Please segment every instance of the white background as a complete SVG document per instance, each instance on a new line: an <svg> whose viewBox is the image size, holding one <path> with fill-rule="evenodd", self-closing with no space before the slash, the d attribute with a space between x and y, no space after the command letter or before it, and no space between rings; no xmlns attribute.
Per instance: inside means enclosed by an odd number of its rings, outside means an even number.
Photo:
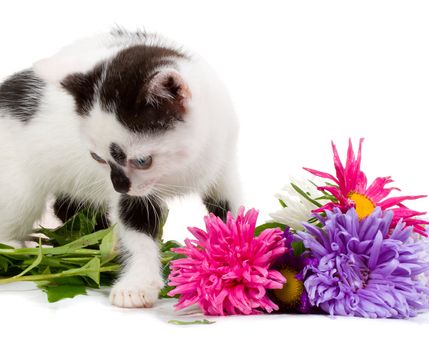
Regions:
<svg viewBox="0 0 429 350"><path fill-rule="evenodd" d="M244 204L261 209L261 219L278 206L272 195L287 182L289 174L300 175L302 165L328 171L333 171L330 141L335 140L344 156L349 136L357 143L359 137L365 137L363 168L369 178L391 175L405 194L429 194L427 156L429 145L426 126L429 115L429 4L424 1L210 1L64 1L4 1L0 7L0 79L29 66L36 60L51 55L62 46L78 38L106 30L116 23L132 29L140 27L163 34L202 54L218 71L228 86L241 120L240 167L246 200ZM3 347L8 341L16 347L88 349L92 346L99 348L161 349L238 347L261 348L356 348L382 346L386 348L426 347L428 343L429 319L428 313L410 321L370 320L304 316L235 317L220 319L213 325L180 327L167 324L168 319L177 318L169 302L161 302L154 310L120 310L109 305L104 292L48 305L43 294L29 284L0 287L0 329ZM168 238L180 240L187 236L186 226L201 225L204 210L195 198L181 203L173 203L166 234ZM425 199L409 205L419 210L427 210L429 201Z"/></svg>

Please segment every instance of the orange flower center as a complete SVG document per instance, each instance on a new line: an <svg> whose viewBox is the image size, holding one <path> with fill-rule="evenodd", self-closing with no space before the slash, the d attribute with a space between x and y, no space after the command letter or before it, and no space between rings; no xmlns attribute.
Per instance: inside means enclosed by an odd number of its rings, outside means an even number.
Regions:
<svg viewBox="0 0 429 350"><path fill-rule="evenodd" d="M359 219L362 219L368 216L374 211L375 207L374 203L368 198L364 195L357 193L351 192L348 197L349 198L355 203L356 210Z"/></svg>
<svg viewBox="0 0 429 350"><path fill-rule="evenodd" d="M286 279L286 282L282 289L277 289L273 291L276 298L280 301L286 306L290 307L295 305L300 302L300 298L304 290L304 287L302 281L298 280L295 276L297 272L287 268L280 270L280 272Z"/></svg>

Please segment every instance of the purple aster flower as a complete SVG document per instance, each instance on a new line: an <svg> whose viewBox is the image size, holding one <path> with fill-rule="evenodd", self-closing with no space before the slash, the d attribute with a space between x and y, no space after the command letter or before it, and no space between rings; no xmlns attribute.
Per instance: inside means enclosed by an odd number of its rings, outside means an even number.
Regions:
<svg viewBox="0 0 429 350"><path fill-rule="evenodd" d="M307 267L304 272L305 280L304 284L311 303L332 315L357 316L375 318L406 318L414 316L420 311L427 308L429 291L418 277L429 268L428 264L421 258L424 248L424 244L411 240L412 227L407 227L401 220L393 229L389 229L393 216L391 211L383 211L379 208L363 220L359 220L356 210L352 208L344 214L336 207L333 211L326 211L326 218L317 216L323 226L322 228L305 223L306 232L299 231L297 234L319 263Z"/></svg>
<svg viewBox="0 0 429 350"><path fill-rule="evenodd" d="M286 251L282 256L278 258L273 268L279 271L287 279L282 289L278 289L270 291L270 294L280 308L279 311L281 312L314 313L316 308L311 304L304 286L304 278L303 274L304 270L307 266L318 262L317 259L313 258L306 252L301 252L295 251L293 243L299 243L295 235L290 232L290 228L288 226L283 233L284 243Z"/></svg>

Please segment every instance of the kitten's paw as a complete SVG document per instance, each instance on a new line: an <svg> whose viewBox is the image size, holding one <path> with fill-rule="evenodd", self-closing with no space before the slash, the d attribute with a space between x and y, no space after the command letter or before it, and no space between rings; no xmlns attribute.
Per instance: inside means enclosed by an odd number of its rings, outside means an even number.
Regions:
<svg viewBox="0 0 429 350"><path fill-rule="evenodd" d="M116 306L124 308L151 308L158 298L159 293L163 285L162 281L155 280L148 283L144 283L137 285L119 281L113 288L110 294L109 298L111 303Z"/></svg>

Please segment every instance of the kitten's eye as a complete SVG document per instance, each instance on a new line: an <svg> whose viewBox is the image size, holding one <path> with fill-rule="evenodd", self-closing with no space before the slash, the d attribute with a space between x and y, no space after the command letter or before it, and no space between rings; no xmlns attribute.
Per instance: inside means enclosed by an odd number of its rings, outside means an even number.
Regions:
<svg viewBox="0 0 429 350"><path fill-rule="evenodd" d="M91 155L93 159L102 164L106 164L107 162L95 153L94 152L90 152Z"/></svg>
<svg viewBox="0 0 429 350"><path fill-rule="evenodd" d="M143 158L137 159L133 159L129 160L130 164L133 168L142 170L146 170L150 168L152 164L152 157L150 156L148 156Z"/></svg>

